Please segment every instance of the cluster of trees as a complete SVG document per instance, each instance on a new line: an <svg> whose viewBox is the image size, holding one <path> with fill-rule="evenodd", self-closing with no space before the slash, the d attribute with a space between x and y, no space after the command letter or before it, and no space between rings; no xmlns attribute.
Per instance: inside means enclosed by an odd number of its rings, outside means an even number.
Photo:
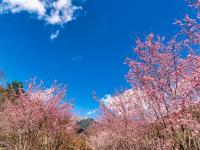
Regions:
<svg viewBox="0 0 200 150"><path fill-rule="evenodd" d="M25 91L22 84L18 82L10 83L6 88L0 87L0 144L4 149L13 150L77 150L95 150L152 150L156 149L163 150L168 150L172 149L177 150L187 150L191 149L200 150L200 56L199 52L200 38L200 26L199 22L200 14L200 0L187 0L189 6L193 7L197 15L196 19L191 19L187 14L183 20L177 20L176 23L182 30L168 41L164 37L156 36L153 34L148 35L145 40L137 39L134 51L138 59L128 59L127 63L130 69L127 75L127 80L131 84L132 89L119 93L112 97L105 100L98 100L100 105L101 115L99 119L95 121L88 119L84 122L79 120L72 112L72 104L63 102L66 91L65 87L55 84L45 90L41 84L37 84L33 81L28 83ZM82 125L81 129L76 127ZM89 129L86 128L91 125Z"/></svg>
<svg viewBox="0 0 200 150"><path fill-rule="evenodd" d="M180 26L181 31L169 40L167 42L164 37L156 36L153 34L148 35L145 40L137 40L134 52L137 56L137 59L128 59L127 63L130 69L127 78L132 87L132 89L117 94L111 98L100 102L102 114L98 124L94 125L91 134L89 142L91 147L96 150L116 150L121 149L125 150L144 149L151 149L168 150L172 149L177 150L196 150L200 149L200 55L199 51L200 39L200 26L199 22L200 14L200 0L191 0L186 2L188 2L189 6L193 7L198 16L194 19L191 19L187 14L183 20L177 20L176 24Z"/></svg>
<svg viewBox="0 0 200 150"><path fill-rule="evenodd" d="M27 90L24 90L21 82L13 82L6 87L0 87L0 101L1 99L0 108L0 147L5 149L12 150L67 150L82 149L86 149L85 138L82 134L77 134L77 130L80 130L77 125L78 118L72 114L72 104L68 103L62 101L64 97L66 91L64 86L54 84L49 88L43 88L42 83L38 85L35 81L31 81L27 86Z"/></svg>

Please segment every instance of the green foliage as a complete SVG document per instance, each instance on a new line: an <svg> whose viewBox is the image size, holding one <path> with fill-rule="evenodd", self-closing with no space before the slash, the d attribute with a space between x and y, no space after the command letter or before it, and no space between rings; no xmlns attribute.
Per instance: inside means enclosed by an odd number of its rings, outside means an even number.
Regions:
<svg viewBox="0 0 200 150"><path fill-rule="evenodd" d="M23 86L22 82L16 81L12 81L14 82L8 83L6 87L0 86L0 112L3 108L3 104L4 104L6 100L8 100L12 102L15 102L16 98L19 96L20 92L24 92L23 87Z"/></svg>
<svg viewBox="0 0 200 150"><path fill-rule="evenodd" d="M21 90L22 92L23 86L22 82L18 81L14 81L10 83L8 83L6 91L7 90L11 92L13 92L18 95L20 92Z"/></svg>

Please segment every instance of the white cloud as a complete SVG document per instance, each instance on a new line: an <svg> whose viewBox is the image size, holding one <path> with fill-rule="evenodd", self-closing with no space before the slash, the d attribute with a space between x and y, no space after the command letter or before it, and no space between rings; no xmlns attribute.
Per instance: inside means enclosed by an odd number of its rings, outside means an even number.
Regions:
<svg viewBox="0 0 200 150"><path fill-rule="evenodd" d="M106 94L102 99L101 97L101 101L102 101L106 104L110 103L113 99L113 98L110 94Z"/></svg>
<svg viewBox="0 0 200 150"><path fill-rule="evenodd" d="M27 12L31 14L35 14L36 15L38 19L43 20L47 23L53 25L62 25L71 21L74 19L74 12L79 9L82 9L79 7L77 7L72 4L72 0L3 0L1 1L0 2L0 12L1 14L8 13L13 13L13 14L22 12L23 11Z"/></svg>
<svg viewBox="0 0 200 150"><path fill-rule="evenodd" d="M107 107L113 110L118 109L118 107L122 104L123 104L125 108L129 108L129 107L133 108L134 106L134 104L136 100L134 95L134 91L131 89L127 90L125 90L125 91L119 94L112 96L110 94L106 95L101 99Z"/></svg>
<svg viewBox="0 0 200 150"><path fill-rule="evenodd" d="M137 106L141 106L142 109L144 109L144 111L148 110L149 104L147 103L148 101L145 96L143 92L139 90L129 89L121 93L117 94L113 96L109 94L105 95L101 100L106 106L106 107L114 112L118 113L120 116L123 112L124 107L125 108L127 112L127 113L132 114L136 108ZM137 94L137 98L136 96ZM139 97L139 101L138 99Z"/></svg>
<svg viewBox="0 0 200 150"><path fill-rule="evenodd" d="M53 40L57 38L59 34L59 30L55 31L57 32L51 34L50 39Z"/></svg>
<svg viewBox="0 0 200 150"><path fill-rule="evenodd" d="M89 111L85 114L88 116L95 114L97 111L97 109L95 109L90 111Z"/></svg>
<svg viewBox="0 0 200 150"><path fill-rule="evenodd" d="M9 11L13 12L11 13L16 13L22 11L28 11L30 13L36 13L41 16L45 15L46 11L44 3L43 3L39 0L3 0L1 3L1 7L2 13Z"/></svg>

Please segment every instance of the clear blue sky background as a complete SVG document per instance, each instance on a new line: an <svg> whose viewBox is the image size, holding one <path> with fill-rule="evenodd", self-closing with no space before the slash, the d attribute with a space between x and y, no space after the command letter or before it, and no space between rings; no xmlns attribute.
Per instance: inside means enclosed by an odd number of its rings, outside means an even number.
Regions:
<svg viewBox="0 0 200 150"><path fill-rule="evenodd" d="M134 46L135 35L142 37L152 32L161 35L165 35L169 37L179 29L173 24L175 18L182 18L185 14L190 12L184 0L86 0L82 5L83 9L78 15L75 20L65 25L57 39L51 41L49 37L54 28L53 26L45 25L45 23L36 19L26 13L0 15L0 67L5 73L8 81L17 80L24 81L35 76L44 81L48 85L56 79L60 82L68 85L68 98L75 98L75 113L85 116L87 111L95 109L98 106L92 98L91 94L94 89L98 96L102 97L106 94L112 94L117 89L129 88L129 84L126 82L125 75L128 69L124 62L126 57L133 57L132 50Z"/></svg>

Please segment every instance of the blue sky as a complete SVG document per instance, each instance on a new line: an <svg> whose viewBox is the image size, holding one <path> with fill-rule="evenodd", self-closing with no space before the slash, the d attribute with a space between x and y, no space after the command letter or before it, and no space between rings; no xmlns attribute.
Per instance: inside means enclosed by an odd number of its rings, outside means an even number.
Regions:
<svg viewBox="0 0 200 150"><path fill-rule="evenodd" d="M125 75L129 69L124 63L126 57L135 57L131 50L134 46L134 41L136 36L143 37L151 32L169 37L175 33L178 29L173 23L176 18L182 18L185 14L190 12L184 0L106 0L73 0L72 5L82 9L72 10L75 12L73 20L67 21L53 22L49 23L50 14L42 14L42 10L36 13L25 11L20 11L16 13L7 12L0 15L0 69L4 71L6 75L7 81L11 81L15 80L24 81L36 76L39 79L43 80L48 85L55 80L68 85L68 98L75 98L74 104L75 108L75 113L84 116L90 111L96 109L97 104L92 98L92 91L96 90L97 96L102 97L106 94L111 94L116 90L129 88L129 84L126 82ZM60 32L56 38L51 41L50 35L56 33ZM49 7L47 11L51 11Z"/></svg>

